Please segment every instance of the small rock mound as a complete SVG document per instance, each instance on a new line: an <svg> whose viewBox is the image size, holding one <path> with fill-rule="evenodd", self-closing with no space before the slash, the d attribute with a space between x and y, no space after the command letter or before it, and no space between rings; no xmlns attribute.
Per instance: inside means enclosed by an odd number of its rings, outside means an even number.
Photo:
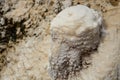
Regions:
<svg viewBox="0 0 120 80"><path fill-rule="evenodd" d="M102 20L102 19L98 12L94 11L94 10L82 5L76 5L78 6L74 6L67 8L61 12L55 17L51 23L51 29L50 27L51 33L51 40L52 42L50 60L50 74L53 78L55 80L67 80L69 76L73 76L82 69L83 69L87 68L90 63L85 60L86 57L89 57L92 52L96 50L99 44L101 36Z"/></svg>

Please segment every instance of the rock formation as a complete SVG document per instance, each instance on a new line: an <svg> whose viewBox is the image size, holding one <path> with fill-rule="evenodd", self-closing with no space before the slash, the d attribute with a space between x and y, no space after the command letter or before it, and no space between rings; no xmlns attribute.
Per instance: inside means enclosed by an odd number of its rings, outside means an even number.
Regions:
<svg viewBox="0 0 120 80"><path fill-rule="evenodd" d="M91 63L88 63L84 60L87 55L88 58L93 51L97 50L97 48L99 44L101 36L101 30L103 26L102 25L102 20L101 16L97 12L93 10L88 8L88 7L81 5L76 5L78 6L74 6L67 8L59 13L53 20L51 23L51 39L52 37L51 48L50 65L50 69L51 69L50 73L54 80L58 80L56 79L62 80L66 79L71 75L73 75L80 71L80 70L86 68L84 67L88 67L89 66L87 65Z"/></svg>
<svg viewBox="0 0 120 80"><path fill-rule="evenodd" d="M92 9L93 9L101 14L102 14L103 20L104 25L105 23L105 34L100 40L99 44L96 49L95 49L89 53L91 54L83 55L82 53L82 56L86 56L82 59L84 65L81 67L82 69L72 77L71 77L67 80L120 80L120 63L119 65L120 59L120 36L119 38L120 32L120 0L0 0L0 21L1 19L0 26L0 80L32 80L51 80L51 78L48 73L49 61L48 55L49 56L53 55L52 54L50 55L51 51L50 47L51 43L50 38L51 40L50 27L50 23L55 17L58 14L63 10L70 6L83 5L87 6ZM87 63L89 65L86 65L86 61Z"/></svg>

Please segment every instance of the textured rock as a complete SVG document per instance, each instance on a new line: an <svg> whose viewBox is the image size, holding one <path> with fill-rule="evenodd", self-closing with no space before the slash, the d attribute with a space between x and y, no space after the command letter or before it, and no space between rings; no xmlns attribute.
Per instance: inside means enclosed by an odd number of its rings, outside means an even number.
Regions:
<svg viewBox="0 0 120 80"><path fill-rule="evenodd" d="M52 42L50 61L50 66L51 70L50 73L54 80L59 79L61 80L66 79L70 76L68 75L74 75L74 74L84 68L83 66L88 66L82 63L84 62L83 58L87 55L91 54L92 51L96 50L99 44L101 35L101 28L103 27L102 24L102 20L101 16L97 12L92 9L89 9L88 7L81 5L76 5L78 6L74 6L67 8L59 13L53 20L51 23L51 29L50 27L51 33Z"/></svg>
<svg viewBox="0 0 120 80"><path fill-rule="evenodd" d="M0 14L2 18L6 18L10 25L9 27L5 22L5 26L0 27L1 29L0 33L3 37L4 31L6 34L4 40L0 40L0 51L3 50L0 53L0 69L2 69L0 72L0 80L15 80L13 79L20 80L51 80L49 75L48 74L47 65L48 67L48 56L50 52L50 23L53 18L62 10L70 6L74 6L80 4L85 5L96 10L102 14L103 16L104 22L106 26L106 33L105 40L100 41L100 45L98 48L98 53L91 54L91 55L86 58L86 56L83 63L83 64L90 63L93 65L89 65L88 64L89 68L86 68L86 66L83 66L87 69L82 69L79 74L81 74L73 77L71 77L67 80L120 80L119 74L120 72L120 68L119 66L117 67L120 61L120 57L119 53L120 48L119 44L120 38L119 40L120 31L119 33L120 17L119 19L120 13L120 4L119 0L0 0ZM15 40L14 35L18 36ZM16 33L13 32L16 31Z"/></svg>

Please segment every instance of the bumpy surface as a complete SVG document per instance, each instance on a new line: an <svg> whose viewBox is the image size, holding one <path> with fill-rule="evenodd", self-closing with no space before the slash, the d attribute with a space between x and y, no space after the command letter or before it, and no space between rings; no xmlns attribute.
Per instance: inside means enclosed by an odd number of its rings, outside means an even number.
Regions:
<svg viewBox="0 0 120 80"><path fill-rule="evenodd" d="M120 48L119 44L120 40L119 36L120 34L120 0L0 0L0 17L6 19L5 24L1 26L1 23L0 26L0 62L0 80L31 80L51 80L50 76L49 78L47 67L48 67L48 56L50 52L50 23L53 18L62 10L70 6L74 6L80 4L85 5L98 11L99 12L101 12L103 16L104 22L107 28L107 37L101 42L101 46L99 46L98 53L94 54L87 59L86 60L92 64L88 68L81 71L80 70L80 75L76 77L76 75L73 79L71 78L68 80L120 80L120 64L118 67L120 56ZM10 22L7 25L6 22Z"/></svg>
<svg viewBox="0 0 120 80"><path fill-rule="evenodd" d="M80 70L84 68L83 66L88 66L89 63L88 63L84 60L85 56L89 56L91 52L96 50L98 46L100 41L100 37L102 25L102 19L99 14L95 11L85 6L81 5L76 5L78 6L74 6L67 8L59 13L53 20L51 23L51 35L52 41L51 48L50 65L51 66L50 69L51 69L50 73L54 80L59 79L61 80L66 79L71 75L73 75L80 71ZM82 63L85 62L86 62L86 64Z"/></svg>

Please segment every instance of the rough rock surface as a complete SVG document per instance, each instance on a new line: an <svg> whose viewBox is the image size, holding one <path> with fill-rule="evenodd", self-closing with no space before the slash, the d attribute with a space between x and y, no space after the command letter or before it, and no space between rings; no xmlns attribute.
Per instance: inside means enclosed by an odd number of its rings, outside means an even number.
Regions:
<svg viewBox="0 0 120 80"><path fill-rule="evenodd" d="M74 78L70 78L73 80L120 80L120 66L119 62L120 56L120 48L119 44L120 40L119 34L120 36L120 1L118 0L0 0L0 21L2 17L2 22L0 22L0 79L3 80L34 80L50 80L47 69L48 65L48 56L50 53L50 23L51 21L59 12L67 7L80 4L85 5L94 9L102 13L106 28L106 36L105 38L100 45L98 49L98 53L95 54L91 56L92 60L92 65L90 68L82 70L80 73L80 75ZM6 20L4 26L3 24L4 20Z"/></svg>
<svg viewBox="0 0 120 80"><path fill-rule="evenodd" d="M102 19L98 12L94 11L94 10L82 5L76 5L78 6L74 6L67 8L59 13L53 20L51 23L51 29L50 27L52 40L51 45L52 45L51 48L50 65L50 74L53 78L54 80L58 79L61 80L68 79L69 76L71 76L71 77L81 70L87 68L89 63L83 59L85 59L85 57L89 57L90 54L94 52L92 51L96 51L99 44L102 33Z"/></svg>

